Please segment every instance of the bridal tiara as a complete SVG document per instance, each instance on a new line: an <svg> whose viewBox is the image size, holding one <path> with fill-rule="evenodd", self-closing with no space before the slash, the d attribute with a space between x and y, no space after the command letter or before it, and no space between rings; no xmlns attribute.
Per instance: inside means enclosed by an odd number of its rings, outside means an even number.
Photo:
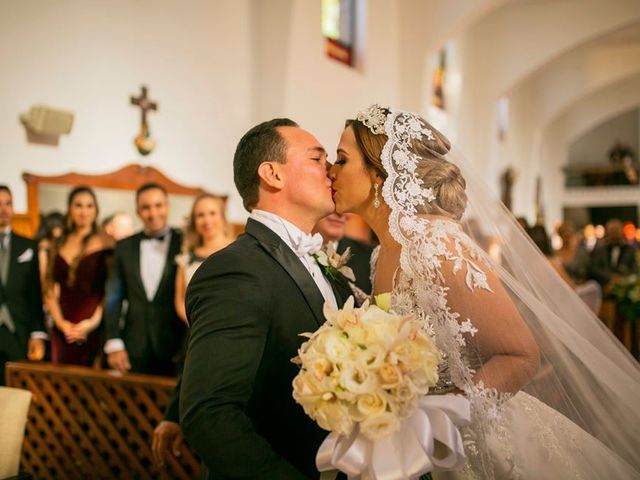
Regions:
<svg viewBox="0 0 640 480"><path fill-rule="evenodd" d="M385 123L390 110L377 104L373 104L365 110L361 111L357 114L356 119L368 127L371 132L377 135L385 133Z"/></svg>

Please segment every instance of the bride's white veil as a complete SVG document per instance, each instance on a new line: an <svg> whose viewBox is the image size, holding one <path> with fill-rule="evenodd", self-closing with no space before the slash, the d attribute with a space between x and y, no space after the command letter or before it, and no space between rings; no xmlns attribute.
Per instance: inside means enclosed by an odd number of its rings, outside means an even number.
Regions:
<svg viewBox="0 0 640 480"><path fill-rule="evenodd" d="M491 428L499 410L518 391L522 391L554 410L553 415L540 418L538 432L504 432L529 437L504 440L514 448L520 448L537 435L553 455L554 448L566 450L567 445L554 445L554 440L569 438L556 434L564 425L553 417L557 411L590 435L576 435L576 450L585 453L573 459L582 463L581 471L593 471L593 479L606 471L609 478L640 478L640 366L567 284L563 281L506 208L484 185L469 163L455 149L444 153L428 146L443 136L422 118L409 112L391 111L374 106L357 118L373 131L377 128L388 137L380 159L387 174L381 193L391 209L389 230L401 246L401 271L409 281L415 300L428 311L435 326L439 344L449 362L451 384L466 393L476 407L476 414L488 417L484 429ZM491 329L492 342L499 343L502 338L513 347L522 331L522 345L532 334L539 351L540 366L519 385L510 384L508 368L494 370L488 386L478 385L472 379L488 360L486 351L473 343L475 327ZM441 220L448 213L439 206L435 187L424 182L420 167L422 161L452 162L458 167L466 185L466 208L462 217ZM490 298L480 293L497 289L483 283L483 275L496 278L511 305L492 316L480 326L474 325L474 312L486 318L492 307ZM518 331L500 313L516 310L526 329ZM470 299L467 289L473 290L478 302L458 308L456 299ZM455 276L444 274L444 261L450 261ZM490 465L485 467L487 478L492 477ZM482 432L476 432L476 442L482 442ZM445 310L444 318L434 312ZM430 287L435 281L440 291Z"/></svg>

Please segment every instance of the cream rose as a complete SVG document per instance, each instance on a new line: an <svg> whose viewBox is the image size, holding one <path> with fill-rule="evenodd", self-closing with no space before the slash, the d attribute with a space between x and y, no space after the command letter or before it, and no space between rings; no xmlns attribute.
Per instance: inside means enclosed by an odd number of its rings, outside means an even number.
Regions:
<svg viewBox="0 0 640 480"><path fill-rule="evenodd" d="M387 403L384 397L380 395L376 394L364 394L358 396L356 403L358 411L362 414L364 418L374 415L380 414L385 411Z"/></svg>
<svg viewBox="0 0 640 480"><path fill-rule="evenodd" d="M403 379L403 375L398 367L387 362L384 362L377 372L381 387L385 389L391 389L397 387L401 383Z"/></svg>

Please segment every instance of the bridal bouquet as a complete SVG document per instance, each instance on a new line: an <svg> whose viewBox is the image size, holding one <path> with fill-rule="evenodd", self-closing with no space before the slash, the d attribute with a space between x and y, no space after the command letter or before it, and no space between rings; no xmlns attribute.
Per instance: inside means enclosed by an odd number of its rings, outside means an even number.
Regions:
<svg viewBox="0 0 640 480"><path fill-rule="evenodd" d="M368 301L361 308L355 308L352 296L341 310L326 304L324 310L326 321L316 332L302 335L307 337L293 361L302 367L293 381L293 397L320 427L331 432L320 448L316 461L320 471L341 470L351 476L361 478L381 478L381 471L394 472L388 478L413 478L438 468L434 440L438 440L438 429L429 422L441 425L444 429L441 436L454 439L455 445L450 446L458 467L462 457L462 441L454 423L464 423L465 413L468 421L468 401L456 396L452 407L449 401L443 403L441 395L426 396L430 388L436 385L441 354L419 321L412 315L399 315L388 309L388 301L380 298L379 305L369 305Z"/></svg>

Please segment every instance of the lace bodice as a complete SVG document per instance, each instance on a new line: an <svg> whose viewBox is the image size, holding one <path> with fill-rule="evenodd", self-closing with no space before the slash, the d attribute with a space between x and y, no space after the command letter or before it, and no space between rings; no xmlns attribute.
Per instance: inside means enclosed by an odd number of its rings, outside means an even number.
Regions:
<svg viewBox="0 0 640 480"><path fill-rule="evenodd" d="M400 268L395 272L391 300L392 309L398 313L415 315L423 322L424 328L441 350L443 360L439 368L439 382L429 394L440 394L461 391L469 398L472 408L472 425L463 432L468 451L478 457L477 461L485 464L487 453L482 451L483 439L489 431L502 430L501 438L505 438L505 449L508 444L507 428L501 420L500 407L511 395L474 383L473 378L483 362L472 342L477 330L472 318L463 318L451 307L449 299L454 281L450 276L456 275L455 286L473 291L493 292L487 280L485 255L462 230L458 222L447 220L436 220L428 223L428 227L423 230L422 240L411 244L402 251ZM373 285L380 248L376 247L371 256L371 279Z"/></svg>

